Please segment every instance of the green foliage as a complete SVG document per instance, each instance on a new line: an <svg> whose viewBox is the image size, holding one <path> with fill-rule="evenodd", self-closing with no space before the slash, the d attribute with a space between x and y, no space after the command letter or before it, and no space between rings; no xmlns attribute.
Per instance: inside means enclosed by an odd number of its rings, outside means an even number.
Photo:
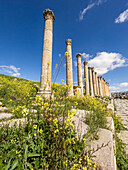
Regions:
<svg viewBox="0 0 128 170"><path fill-rule="evenodd" d="M40 83L36 81L32 81L19 78L12 77L10 76L0 75L0 98L4 99L3 100L3 103L6 104L7 104L7 100L8 101L11 99L15 101L17 100L22 101L25 99L23 98L27 98L36 96L38 90L39 84Z"/></svg>
<svg viewBox="0 0 128 170"><path fill-rule="evenodd" d="M126 155L126 152L124 150L125 145L122 141L122 140L117 137L117 135L115 136L116 146L116 161L118 170L127 170L128 168L128 155Z"/></svg>
<svg viewBox="0 0 128 170"><path fill-rule="evenodd" d="M94 170L97 164L92 163L87 153L86 146L86 139L84 138L80 140L76 134L74 124L72 119L75 112L73 111L69 111L66 105L66 100L62 104L53 99L49 102L43 102L41 98L38 95L35 100L29 103L29 107L32 107L32 104L35 105L35 109L37 110L37 113L30 114L25 106L22 111L24 119L25 117L25 122L20 122L20 124L15 123L15 125L10 128L8 123L6 126L1 127L0 132L0 157L2 158L0 163L1 169L36 169L34 170L43 169L71 169L71 170L88 168L89 167L93 167ZM61 111L61 117L59 116ZM21 108L20 106L18 112Z"/></svg>
<svg viewBox="0 0 128 170"><path fill-rule="evenodd" d="M114 125L116 133L118 133L122 130L126 130L126 129L122 123L121 120L121 116L115 116L115 112L113 117L114 123Z"/></svg>

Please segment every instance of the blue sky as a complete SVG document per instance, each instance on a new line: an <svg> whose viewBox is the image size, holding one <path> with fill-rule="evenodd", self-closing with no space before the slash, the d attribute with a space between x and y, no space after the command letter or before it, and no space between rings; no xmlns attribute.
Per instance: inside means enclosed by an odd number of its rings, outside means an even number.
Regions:
<svg viewBox="0 0 128 170"><path fill-rule="evenodd" d="M66 39L72 39L73 68L73 79L74 85L77 81L76 54L81 52L82 56L82 61L88 60L90 66L94 66L99 75L102 75L110 85L111 91L121 91L128 90L128 0L53 0L10 0L1 0L0 3L0 74L16 76L33 80L40 80L40 76L42 52L43 41L44 23L42 12L48 8L53 10L56 19L54 23L53 32L53 58L52 69L53 71L57 63L59 64L66 50L66 45L65 43ZM66 73L65 60L63 63L56 82L60 83L63 78L66 82Z"/></svg>

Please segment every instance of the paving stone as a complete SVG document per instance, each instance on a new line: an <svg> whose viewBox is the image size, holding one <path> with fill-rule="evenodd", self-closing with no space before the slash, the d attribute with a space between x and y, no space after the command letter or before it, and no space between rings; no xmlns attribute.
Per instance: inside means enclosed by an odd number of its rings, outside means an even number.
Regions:
<svg viewBox="0 0 128 170"><path fill-rule="evenodd" d="M2 111L8 109L7 107L0 107L0 111Z"/></svg>
<svg viewBox="0 0 128 170"><path fill-rule="evenodd" d="M8 118L12 116L12 114L10 113L0 113L0 119Z"/></svg>
<svg viewBox="0 0 128 170"><path fill-rule="evenodd" d="M16 121L18 126L19 125L21 120L22 122L22 124L25 125L25 118L20 118L22 119L13 119L13 120L9 122L10 121L4 121L0 122L0 126L2 126L8 124L9 124L9 127L13 126L15 123Z"/></svg>
<svg viewBox="0 0 128 170"><path fill-rule="evenodd" d="M121 133L118 133L118 136L123 142L124 143L126 144L125 150L128 155L128 131L121 131Z"/></svg>
<svg viewBox="0 0 128 170"><path fill-rule="evenodd" d="M100 129L98 133L99 138L98 140L92 141L91 145L91 149L94 149L95 152L94 152L93 156L96 156L92 159L94 159L94 161L101 165L103 170L116 170L116 159L114 153L114 149L113 134L110 130L104 129ZM100 148L97 152L96 150L98 149L96 148ZM102 147L103 146L105 147Z"/></svg>

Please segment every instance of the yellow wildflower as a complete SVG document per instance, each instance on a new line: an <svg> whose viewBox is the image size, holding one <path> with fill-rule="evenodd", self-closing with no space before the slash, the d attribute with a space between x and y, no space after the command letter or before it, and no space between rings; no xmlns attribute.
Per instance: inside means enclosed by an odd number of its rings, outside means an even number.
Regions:
<svg viewBox="0 0 128 170"><path fill-rule="evenodd" d="M52 63L50 62L46 63L49 65Z"/></svg>
<svg viewBox="0 0 128 170"><path fill-rule="evenodd" d="M37 125L33 125L33 129L37 129Z"/></svg>
<svg viewBox="0 0 128 170"><path fill-rule="evenodd" d="M68 56L68 52L66 50L65 55L66 56Z"/></svg>

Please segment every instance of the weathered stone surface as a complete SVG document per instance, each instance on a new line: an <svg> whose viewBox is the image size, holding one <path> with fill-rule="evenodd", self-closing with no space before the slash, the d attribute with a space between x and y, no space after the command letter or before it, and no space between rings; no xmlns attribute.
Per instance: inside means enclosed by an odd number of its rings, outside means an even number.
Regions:
<svg viewBox="0 0 128 170"><path fill-rule="evenodd" d="M96 152L94 152L93 156L95 155L94 161L101 165L103 170L115 170L116 168L116 158L115 160L113 145L114 147L113 138L113 133L110 131L106 129L100 129L98 133L99 139L92 142L91 145L91 149L95 151L98 149L96 148L101 148Z"/></svg>
<svg viewBox="0 0 128 170"><path fill-rule="evenodd" d="M0 102L0 106L2 106L2 102Z"/></svg>
<svg viewBox="0 0 128 170"><path fill-rule="evenodd" d="M114 110L113 99L111 99L108 104L107 109L112 112L114 113Z"/></svg>
<svg viewBox="0 0 128 170"><path fill-rule="evenodd" d="M112 131L113 135L115 131L113 118L111 117L106 117L107 123L107 127Z"/></svg>
<svg viewBox="0 0 128 170"><path fill-rule="evenodd" d="M12 116L12 114L10 113L0 113L0 119L8 118Z"/></svg>
<svg viewBox="0 0 128 170"><path fill-rule="evenodd" d="M122 121L122 124L123 122L125 128L128 129L128 100L122 99L115 99L114 102L115 100L116 111L117 109L116 114L116 116L119 116ZM126 144L125 148L124 148L127 154L128 154L128 131L124 130L125 131L121 131L121 133L118 133L118 137L122 140L122 142Z"/></svg>
<svg viewBox="0 0 128 170"><path fill-rule="evenodd" d="M121 131L121 133L118 133L118 137L122 140L122 142L126 144L125 148L124 148L127 154L128 154L128 131Z"/></svg>
<svg viewBox="0 0 128 170"><path fill-rule="evenodd" d="M17 125L19 125L21 121L24 126L25 122L25 118L20 118L22 119L13 119L13 120L9 122L10 121L4 121L0 122L0 126L4 125L9 124L9 127L13 126L15 123L16 121Z"/></svg>
<svg viewBox="0 0 128 170"><path fill-rule="evenodd" d="M72 50L71 46L72 40L71 39L67 39L66 42L66 50L68 53L68 55L66 57L66 83L68 87L68 93L67 91L68 95L72 96L73 94L73 80L72 65Z"/></svg>
<svg viewBox="0 0 128 170"><path fill-rule="evenodd" d="M55 19L55 17L52 11L48 9L46 9L43 13L43 14L45 21L44 37L43 46L42 61L41 72L40 87L39 94L43 99L43 97L48 98L50 98L51 94L51 75L52 59L52 50L53 34L53 23Z"/></svg>
<svg viewBox="0 0 128 170"><path fill-rule="evenodd" d="M9 108L5 107L0 107L0 111L3 111Z"/></svg>

